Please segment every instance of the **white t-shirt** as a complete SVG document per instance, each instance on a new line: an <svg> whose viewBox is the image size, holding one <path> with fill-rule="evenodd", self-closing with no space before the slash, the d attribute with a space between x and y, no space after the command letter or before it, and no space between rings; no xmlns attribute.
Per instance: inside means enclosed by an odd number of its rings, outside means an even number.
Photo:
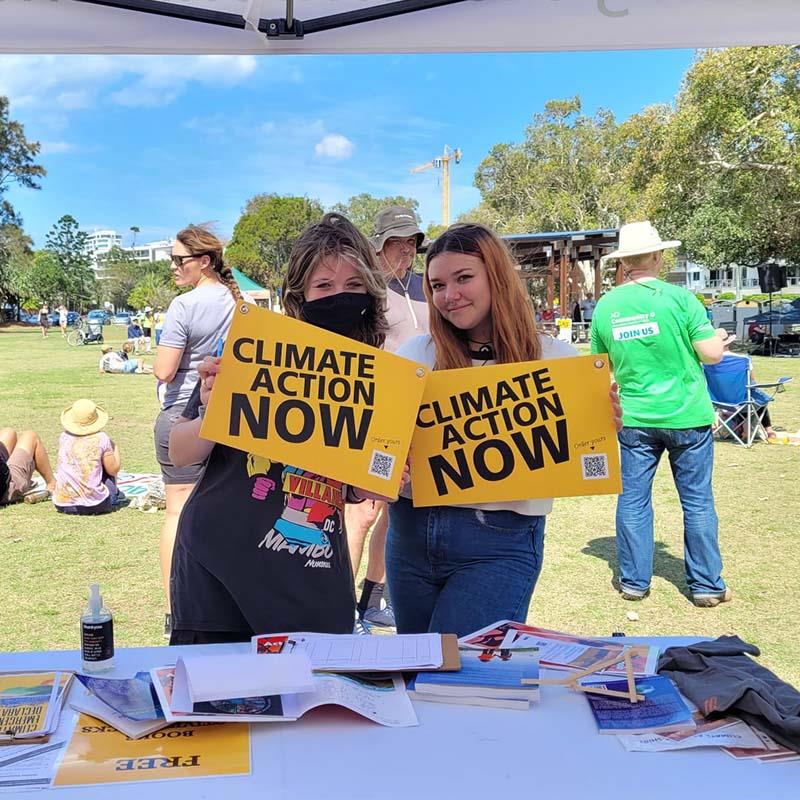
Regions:
<svg viewBox="0 0 800 800"><path fill-rule="evenodd" d="M553 505L553 498L537 498L528 500L473 504L462 506L486 511L507 510L529 516L542 516L551 512ZM434 342L430 335L413 337L398 349L397 355L425 365L432 369L435 363L436 354ZM540 334L540 341L542 349L541 360L578 356L578 352L571 344ZM473 367L496 365L495 361L473 361ZM410 486L402 492L403 496L410 498Z"/></svg>
<svg viewBox="0 0 800 800"><path fill-rule="evenodd" d="M111 372L123 372L125 365L125 361L117 352L111 351L101 356L99 363L99 367L100 371Z"/></svg>

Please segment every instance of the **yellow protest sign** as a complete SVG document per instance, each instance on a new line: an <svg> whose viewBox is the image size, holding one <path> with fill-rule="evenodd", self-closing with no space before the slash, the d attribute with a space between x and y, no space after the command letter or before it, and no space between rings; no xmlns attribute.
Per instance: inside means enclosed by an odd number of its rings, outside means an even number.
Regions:
<svg viewBox="0 0 800 800"><path fill-rule="evenodd" d="M608 394L611 384L606 356L590 356L431 372L427 382L412 443L411 468L414 506L426 506L495 502L564 496L620 493L621 483L617 441Z"/></svg>
<svg viewBox="0 0 800 800"><path fill-rule="evenodd" d="M240 723L218 724L193 722L177 723L134 741L108 725L85 714L80 714L72 737L54 779L53 786L72 786L200 777L242 775L250 775L250 725Z"/></svg>
<svg viewBox="0 0 800 800"><path fill-rule="evenodd" d="M293 319L245 303L238 307L226 342L219 373L215 381L201 431L204 438L356 486L389 497L396 498L428 370L421 365Z"/></svg>

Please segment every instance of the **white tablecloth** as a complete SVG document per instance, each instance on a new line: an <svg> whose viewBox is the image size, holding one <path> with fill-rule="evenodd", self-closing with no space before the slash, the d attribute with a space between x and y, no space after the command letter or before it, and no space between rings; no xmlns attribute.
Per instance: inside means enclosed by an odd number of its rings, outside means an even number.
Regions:
<svg viewBox="0 0 800 800"><path fill-rule="evenodd" d="M138 798L174 800L207 798L275 800L444 800L551 798L555 800L682 800L800 800L800 762L773 764L735 760L720 750L708 748L668 753L627 753L614 736L598 735L585 698L560 687L544 686L541 699L529 712L415 702L420 725L414 728L383 728L340 709L318 709L295 723L252 725L253 770L251 777L180 780L54 790L56 798ZM78 651L0 654L0 671L40 669L80 669ZM117 650L115 676L128 676L140 669L173 663L178 653L200 649L160 647ZM215 645L202 648L208 651L245 652L248 645ZM653 639L648 641L665 646L687 643L688 639Z"/></svg>

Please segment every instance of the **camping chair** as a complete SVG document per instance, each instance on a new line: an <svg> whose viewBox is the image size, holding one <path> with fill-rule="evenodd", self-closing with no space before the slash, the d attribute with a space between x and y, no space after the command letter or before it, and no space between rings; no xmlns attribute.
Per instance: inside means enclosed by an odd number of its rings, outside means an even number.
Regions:
<svg viewBox="0 0 800 800"><path fill-rule="evenodd" d="M762 421L768 405L773 400L776 393L783 390L785 384L793 379L786 377L779 378L776 383L766 384L753 384L749 383L750 359L730 355L717 364L703 366L710 396L719 421L716 433L720 438L731 438L742 446L751 447L757 436L768 438Z"/></svg>

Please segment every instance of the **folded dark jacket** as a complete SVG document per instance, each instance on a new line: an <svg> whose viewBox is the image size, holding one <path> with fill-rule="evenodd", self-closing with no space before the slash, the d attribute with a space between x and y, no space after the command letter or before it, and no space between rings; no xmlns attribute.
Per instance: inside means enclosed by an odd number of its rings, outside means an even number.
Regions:
<svg viewBox="0 0 800 800"><path fill-rule="evenodd" d="M800 753L800 692L749 657L761 655L759 649L735 636L722 636L715 640L696 643L685 647L673 647L666 650L659 659L658 672L672 679L684 695L696 704L705 717L724 716L735 716L765 733L784 746Z"/></svg>

